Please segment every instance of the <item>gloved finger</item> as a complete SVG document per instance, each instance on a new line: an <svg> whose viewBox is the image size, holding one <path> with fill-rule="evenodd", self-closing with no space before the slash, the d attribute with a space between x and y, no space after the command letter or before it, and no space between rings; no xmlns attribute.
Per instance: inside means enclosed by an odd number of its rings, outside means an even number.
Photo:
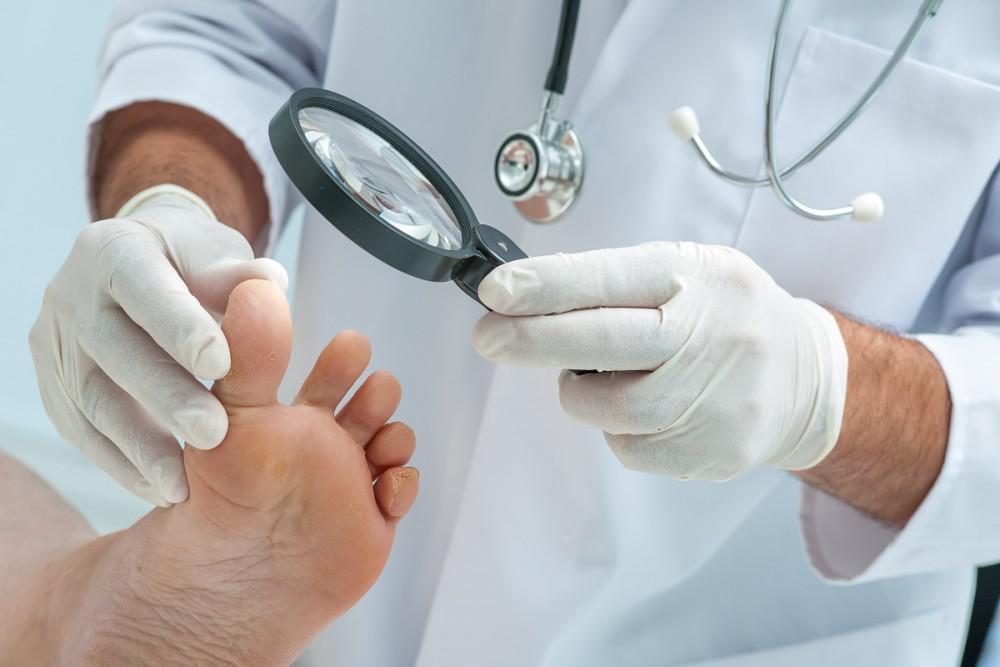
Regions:
<svg viewBox="0 0 1000 667"><path fill-rule="evenodd" d="M230 357L228 345L219 325L211 315L192 294L153 236L143 231L123 237L115 262L107 270L108 292L135 323L145 330L160 347L191 373L204 379L219 379L229 371ZM106 345L116 345L115 340L107 340Z"/></svg>
<svg viewBox="0 0 1000 667"><path fill-rule="evenodd" d="M228 429L228 416L225 409L216 397L187 371L179 365L122 311L109 308L89 336L79 339L83 349L114 383L118 385L161 422L187 442L200 449L211 449L223 441Z"/></svg>
<svg viewBox="0 0 1000 667"><path fill-rule="evenodd" d="M93 427L109 440L113 442L143 478L149 482L163 500L170 504L182 502L188 497L188 488L182 460L182 451L176 439L168 432L162 429L138 403L99 369L95 369L87 376L79 408Z"/></svg>
<svg viewBox="0 0 1000 667"><path fill-rule="evenodd" d="M42 389L41 395L45 409L60 436L76 447L92 462L132 493L153 504L165 507L170 505L125 456L114 443L96 429L82 413L75 402L68 394L65 386L53 367L37 367L39 385Z"/></svg>
<svg viewBox="0 0 1000 667"><path fill-rule="evenodd" d="M639 472L667 475L676 479L722 481L730 479L743 470L728 460L718 460L703 448L695 448L678 446L659 434L604 434L609 447L625 468Z"/></svg>
<svg viewBox="0 0 1000 667"><path fill-rule="evenodd" d="M190 201L171 202L162 196L155 201L151 201L127 216L154 233L160 245L191 293L207 309L220 315L224 312L229 294L241 282L253 279L270 280L287 292L288 274L276 260L265 258L255 259L251 245L238 231L223 224L201 220L191 223ZM173 223L182 225L183 229L176 234L162 228ZM164 222L163 215L177 216L178 220ZM193 217L200 218L202 211Z"/></svg>
<svg viewBox="0 0 1000 667"><path fill-rule="evenodd" d="M68 420L59 431L62 436L73 444L91 461L128 491L153 504L163 507L169 507L170 503L165 500L157 488L148 481L111 440L98 431L74 405L70 405L71 410L62 411Z"/></svg>
<svg viewBox="0 0 1000 667"><path fill-rule="evenodd" d="M129 492L154 505L161 507L170 507L171 503L164 498L156 487L143 477L139 471L115 445L88 423L78 434L76 445L85 456Z"/></svg>
<svg viewBox="0 0 1000 667"><path fill-rule="evenodd" d="M579 375L565 370L559 377L560 402L564 411L573 419L612 434L640 434L657 433L668 427L698 400L678 396L669 391L671 384L655 378L653 373L638 371L622 371Z"/></svg>
<svg viewBox="0 0 1000 667"><path fill-rule="evenodd" d="M192 270L187 274L188 288L204 307L213 312L220 314L224 313L230 294L237 285L247 280L258 279L270 280L279 286L283 292L287 292L289 281L287 270L278 262L269 258L243 260L232 258L226 258L208 265L200 270Z"/></svg>
<svg viewBox="0 0 1000 667"><path fill-rule="evenodd" d="M543 316L511 317L490 313L481 318L475 327L473 341L476 350L488 360L520 366L566 368L594 370L653 370L671 357L689 336L686 328L671 324L663 310L654 308L600 308Z"/></svg>
<svg viewBox="0 0 1000 667"><path fill-rule="evenodd" d="M507 315L541 315L602 306L617 307L654 308L667 302L683 286L676 269L697 261L695 244L651 243L633 247L534 257L515 261L495 268L480 284L477 292L483 304L496 312Z"/></svg>

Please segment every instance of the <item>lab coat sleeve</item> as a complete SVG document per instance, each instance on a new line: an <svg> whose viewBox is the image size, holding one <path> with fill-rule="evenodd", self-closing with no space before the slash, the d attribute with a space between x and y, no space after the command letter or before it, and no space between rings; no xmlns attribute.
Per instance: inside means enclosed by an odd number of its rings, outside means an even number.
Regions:
<svg viewBox="0 0 1000 667"><path fill-rule="evenodd" d="M163 101L189 106L216 119L242 141L261 172L269 202L269 226L258 241L258 252L266 253L278 236L279 230L295 201L287 181L270 148L267 135L269 120L294 89L318 84L322 77L333 23L334 0L134 0L118 3L101 58L101 83L90 121L88 160L88 183L93 183L92 174L101 134L101 122L107 113L139 101ZM92 214L94 210L94 192L89 193Z"/></svg>
<svg viewBox="0 0 1000 667"><path fill-rule="evenodd" d="M901 530L893 529L818 490L804 486L802 500L801 525L810 561L820 576L834 582L855 582L976 565L1000 560L1000 358L1000 180L995 175L969 224L978 224L966 264L949 278L944 293L940 333L914 336L937 358L947 380L952 404L950 431L944 464L936 482L912 518Z"/></svg>

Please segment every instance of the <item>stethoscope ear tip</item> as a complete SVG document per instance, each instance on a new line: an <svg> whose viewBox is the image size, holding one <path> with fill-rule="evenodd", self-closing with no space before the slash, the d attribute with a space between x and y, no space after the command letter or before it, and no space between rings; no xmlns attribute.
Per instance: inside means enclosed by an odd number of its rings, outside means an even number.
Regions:
<svg viewBox="0 0 1000 667"><path fill-rule="evenodd" d="M852 219L861 222L877 222L884 216L884 203L882 197L876 193L870 192L856 196L851 202L852 214Z"/></svg>
<svg viewBox="0 0 1000 667"><path fill-rule="evenodd" d="M700 133L700 124L696 113L690 106L682 106L671 112L668 117L668 122L671 129L676 136L686 141Z"/></svg>

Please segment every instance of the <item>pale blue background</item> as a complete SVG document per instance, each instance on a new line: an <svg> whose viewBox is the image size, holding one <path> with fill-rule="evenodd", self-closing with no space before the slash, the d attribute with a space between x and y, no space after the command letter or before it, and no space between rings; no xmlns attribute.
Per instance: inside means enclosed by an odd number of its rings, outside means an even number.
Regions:
<svg viewBox="0 0 1000 667"><path fill-rule="evenodd" d="M88 221L84 181L84 150L88 115L95 91L98 57L112 1L90 0L83 2L23 2L0 0L0 197L0 305L0 448L31 466L82 511L101 533L126 527L149 507L118 487L74 449L60 440L48 420L38 393L27 338L49 280L60 266L79 231ZM299 227L293 224L287 231L277 252L293 277Z"/></svg>

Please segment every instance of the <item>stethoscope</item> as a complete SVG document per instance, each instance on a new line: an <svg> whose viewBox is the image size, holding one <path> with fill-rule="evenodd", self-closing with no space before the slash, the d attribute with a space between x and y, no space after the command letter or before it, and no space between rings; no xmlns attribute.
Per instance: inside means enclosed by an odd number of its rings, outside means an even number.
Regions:
<svg viewBox="0 0 1000 667"><path fill-rule="evenodd" d="M327 89L309 88L296 91L271 120L268 133L276 156L292 182L319 213L357 245L386 264L415 277L431 281L452 281L477 301L479 283L494 267L526 256L516 243L497 228L479 223L463 193L433 158L396 126L359 102ZM579 136L570 123L555 116L558 101L565 88L580 0L564 0L553 62L545 84L545 94L538 122L526 131L514 133L503 142L495 161L496 182L525 218L539 223L555 220L569 209L580 190L584 172L584 156ZM783 0L772 40L766 94L765 141L766 179L742 175L723 169L702 140L696 115L687 106L674 111L668 120L676 133L691 142L700 157L716 175L737 185L757 187L769 184L783 203L802 216L821 220L845 217L874 221L882 216L882 199L873 192L856 198L847 206L828 210L806 206L788 194L782 180L816 157L860 115L884 86L928 18L934 15L943 0L924 0L919 13L885 67L848 112L801 157L780 170L775 163L774 112L776 65L791 0Z"/></svg>
<svg viewBox="0 0 1000 667"><path fill-rule="evenodd" d="M512 200L519 213L528 220L539 223L555 221L570 208L582 186L585 162L581 139L570 121L555 118L558 102L565 89L579 9L580 0L564 0L553 59L545 84L541 113L538 122L526 130L510 134L500 146L494 162L495 180L502 194ZM719 177L738 186L757 187L768 185L783 204L799 215L816 220L830 220L850 217L856 220L873 221L880 219L884 212L883 199L874 192L858 195L848 205L834 208L817 208L799 201L787 191L784 180L817 157L865 111L884 88L929 18L936 14L943 0L924 0L916 16L886 64L866 90L840 119L802 155L784 168L779 168L776 162L775 113L775 83L781 46L792 0L782 0L771 40L767 69L768 73L765 95L764 158L766 177L749 176L728 170L719 163L703 140L697 116L691 107L680 107L669 115L668 122L675 134L690 143L704 164Z"/></svg>

